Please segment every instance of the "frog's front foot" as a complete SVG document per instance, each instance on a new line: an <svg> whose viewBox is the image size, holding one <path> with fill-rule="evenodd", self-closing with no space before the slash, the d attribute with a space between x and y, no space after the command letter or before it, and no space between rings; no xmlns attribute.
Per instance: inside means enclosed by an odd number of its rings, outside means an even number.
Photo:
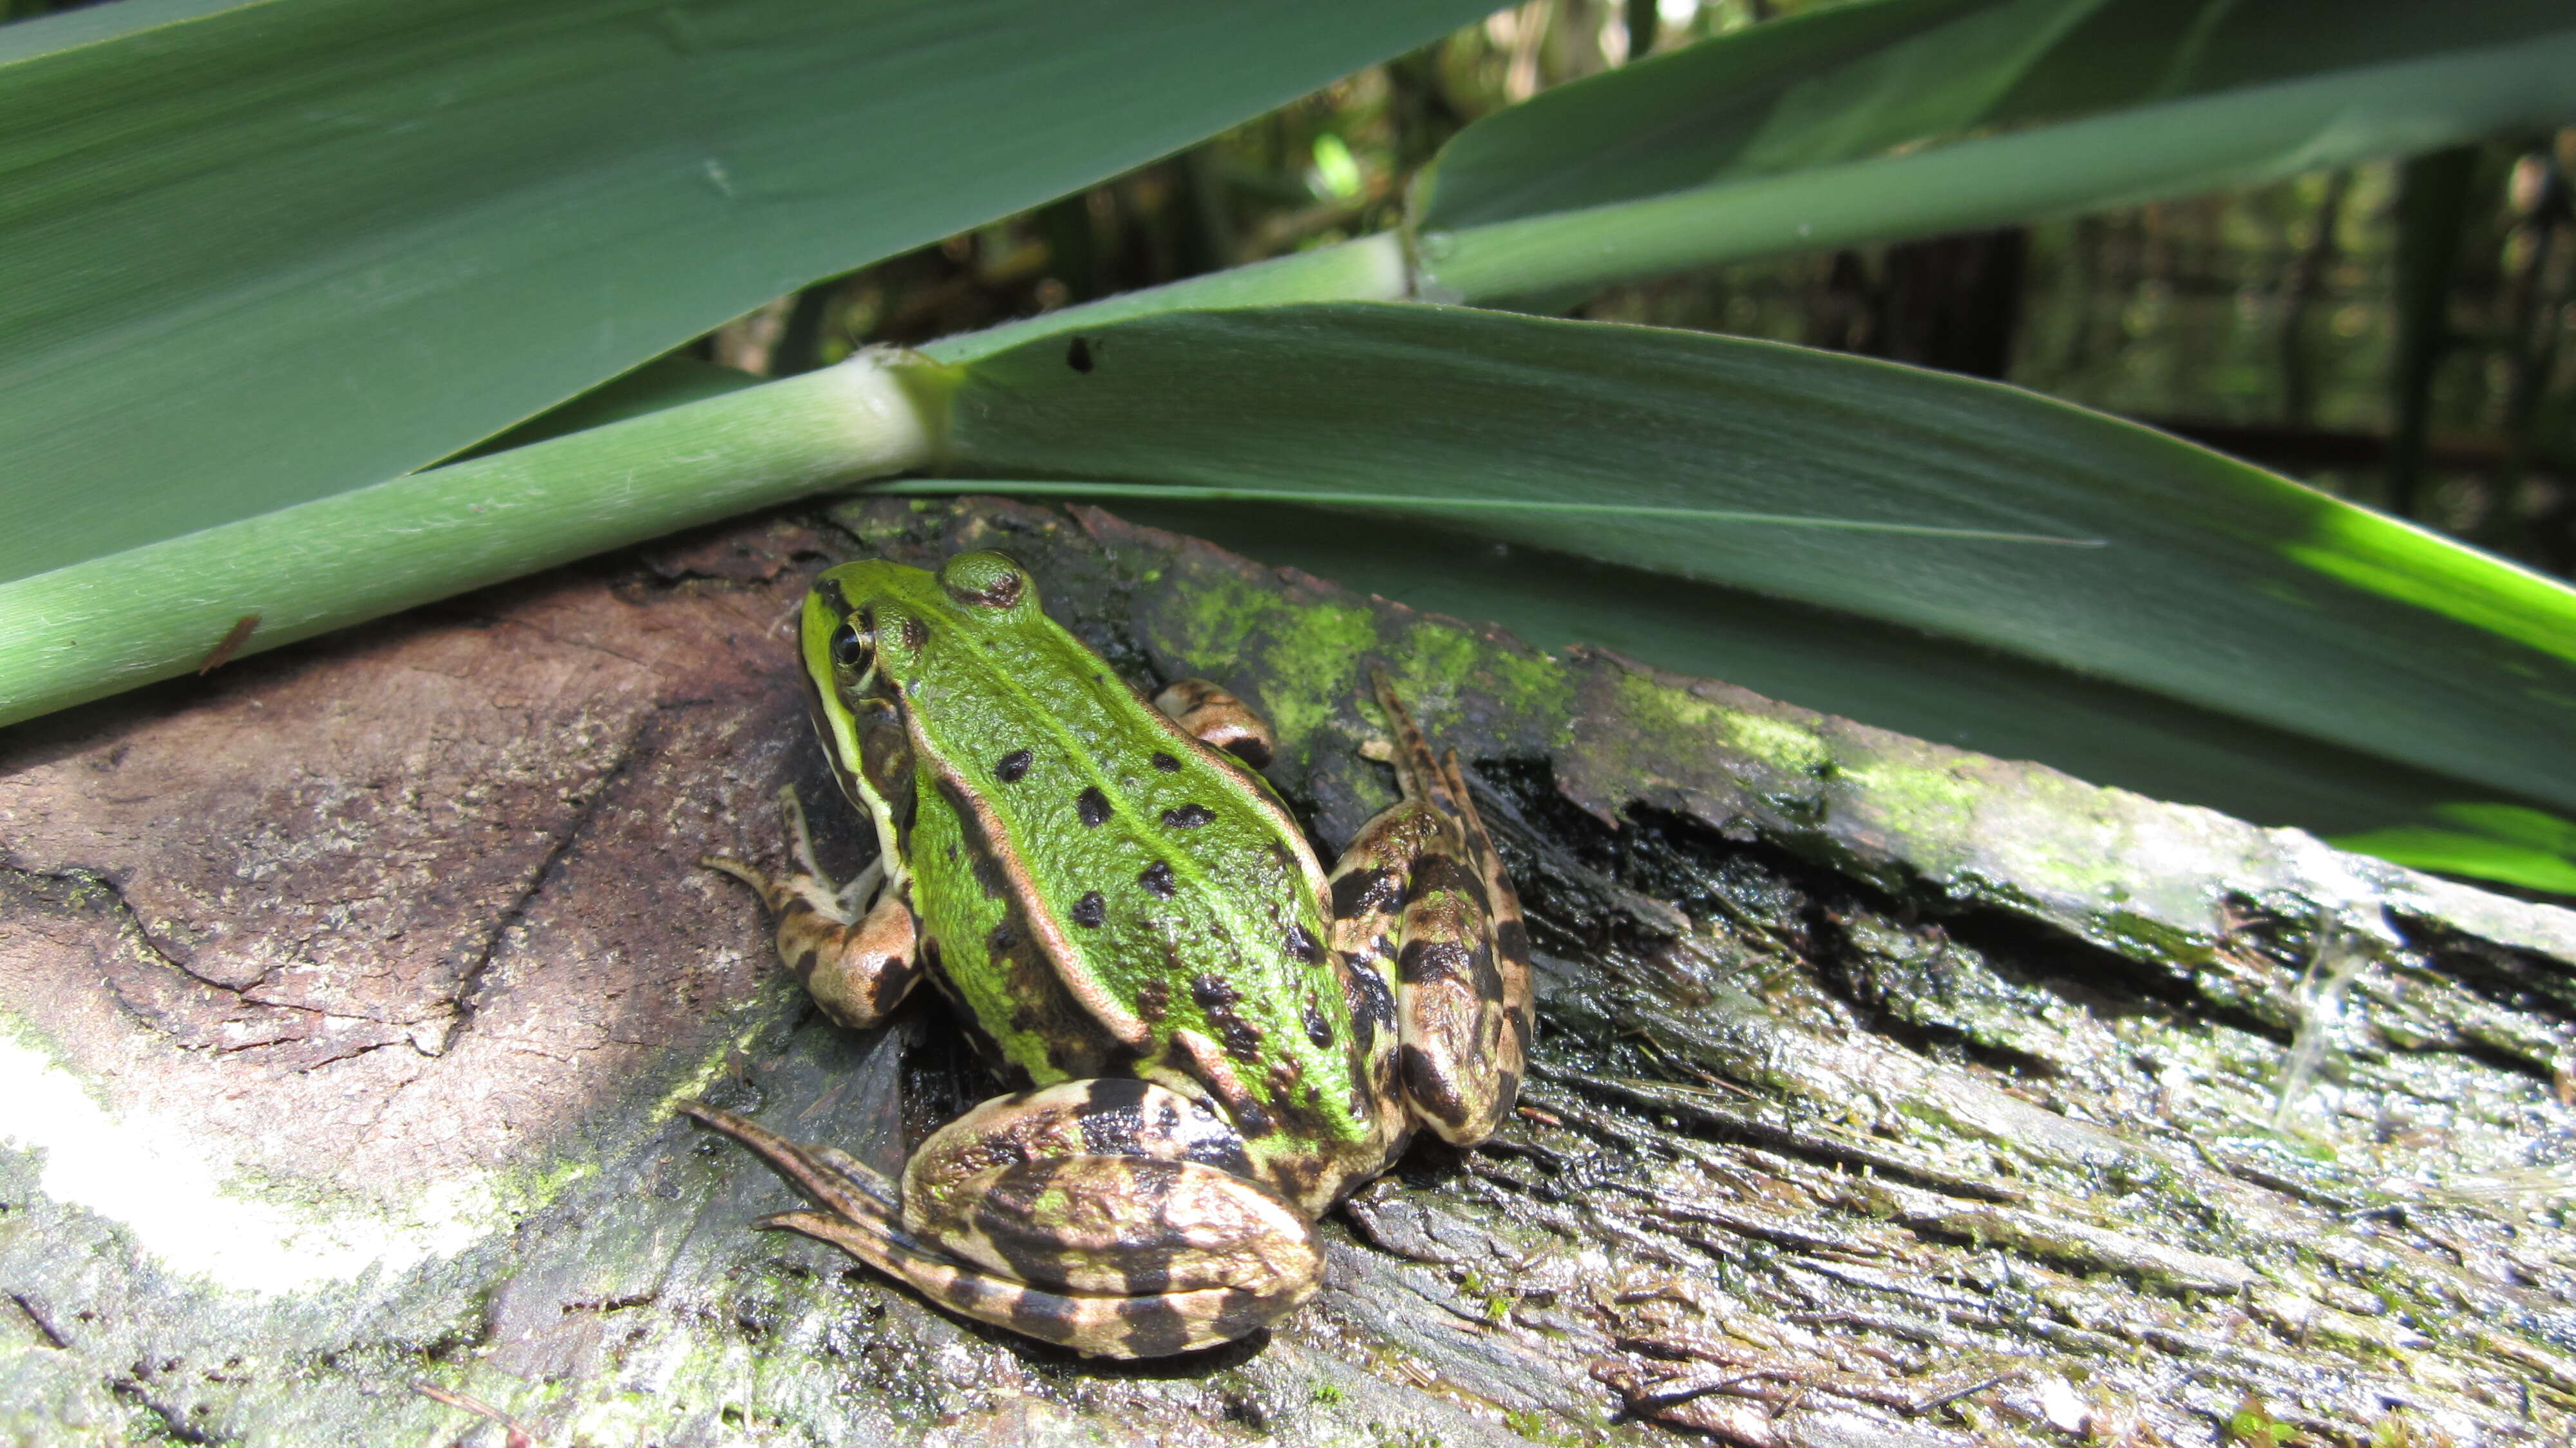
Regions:
<svg viewBox="0 0 2576 1448"><path fill-rule="evenodd" d="M780 803L795 869L773 873L727 856L701 856L701 866L725 873L754 888L774 918L777 952L827 1015L842 1025L862 1029L879 1024L913 987L921 973L915 915L903 890L879 887L884 879L883 857L846 886L833 884L818 865L804 814L793 785L780 791Z"/></svg>
<svg viewBox="0 0 2576 1448"><path fill-rule="evenodd" d="M1321 1258L1312 1223L1271 1188L1251 1179L1240 1136L1204 1104L1158 1085L1124 1077L1073 1081L988 1101L925 1140L906 1168L900 1201L882 1177L838 1152L787 1141L738 1116L691 1101L678 1109L754 1150L816 1206L761 1222L830 1242L955 1312L1093 1355L1146 1358L1208 1347L1252 1333L1305 1301L1320 1283Z"/></svg>

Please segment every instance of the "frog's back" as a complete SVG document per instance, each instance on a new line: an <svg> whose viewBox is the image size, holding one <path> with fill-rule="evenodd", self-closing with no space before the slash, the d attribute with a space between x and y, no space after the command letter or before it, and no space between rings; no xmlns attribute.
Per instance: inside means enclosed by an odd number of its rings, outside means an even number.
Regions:
<svg viewBox="0 0 2576 1448"><path fill-rule="evenodd" d="M885 657L906 698L919 794L909 850L924 929L948 985L1004 1057L1039 1083L1113 1071L1194 1080L1226 1108L1258 1155L1267 1136L1341 1156L1380 1141L1338 965L1324 948L1323 876L1294 821L1240 763L1198 744L1041 612L1024 574L1008 600L979 605L919 573L935 598L915 593L877 623L880 637L915 624L910 644Z"/></svg>

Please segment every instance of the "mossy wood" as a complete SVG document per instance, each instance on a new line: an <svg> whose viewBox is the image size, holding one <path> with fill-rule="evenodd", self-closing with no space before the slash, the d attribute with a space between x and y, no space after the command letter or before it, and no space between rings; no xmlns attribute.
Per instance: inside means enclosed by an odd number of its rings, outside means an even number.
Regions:
<svg viewBox="0 0 2576 1448"><path fill-rule="evenodd" d="M878 499L764 519L528 580L0 733L0 1138L0 1430L21 1441L492 1444L921 1442L1646 1443L1845 1445L2564 1442L2576 1427L2575 914L2456 886L2228 819L1913 740L1594 653L1562 657L1086 510ZM667 1109L695 1094L884 1165L989 1082L932 1008L864 1036L832 1028L782 982L753 902L692 862L707 848L776 853L769 795L796 782L844 869L865 849L806 726L781 621L823 562L875 552L924 564L969 546L1010 550L1043 580L1048 608L1138 682L1207 674L1265 708L1283 735L1274 780L1330 846L1389 797L1358 701L1373 663L1469 761L1531 911L1542 973L1542 1034L1520 1117L1477 1153L1422 1148L1327 1223L1328 1287L1279 1331L1213 1354L1110 1368L949 1319L817 1245L748 1229L786 1190Z"/></svg>

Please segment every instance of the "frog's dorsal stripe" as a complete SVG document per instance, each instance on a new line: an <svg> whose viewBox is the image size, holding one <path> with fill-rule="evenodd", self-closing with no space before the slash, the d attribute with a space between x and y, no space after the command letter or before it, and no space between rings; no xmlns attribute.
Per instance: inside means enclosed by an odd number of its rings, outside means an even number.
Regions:
<svg viewBox="0 0 2576 1448"><path fill-rule="evenodd" d="M1170 1039L1174 1052L1190 1062L1191 1073L1199 1079L1225 1109L1248 1145L1255 1145L1272 1133L1276 1126L1256 1095L1247 1089L1223 1051L1211 1039L1196 1031L1185 1028L1173 1031ZM1256 1151L1256 1155L1271 1155Z"/></svg>

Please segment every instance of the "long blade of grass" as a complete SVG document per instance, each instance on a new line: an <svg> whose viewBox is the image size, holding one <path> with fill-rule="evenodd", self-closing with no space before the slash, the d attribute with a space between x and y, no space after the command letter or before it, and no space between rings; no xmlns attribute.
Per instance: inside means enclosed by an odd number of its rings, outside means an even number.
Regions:
<svg viewBox="0 0 2576 1448"><path fill-rule="evenodd" d="M898 373L865 356L838 367L750 388L139 546L0 584L0 725L264 650L461 591L854 480L918 467L930 460L936 419Z"/></svg>
<svg viewBox="0 0 2576 1448"><path fill-rule="evenodd" d="M1737 179L1620 202L1420 233L1418 291L1427 297L1498 298L1790 252L1961 230L2267 181L2519 127L2553 126L2576 118L2576 91L2564 79L2576 66L2576 20L2521 41L2238 87L1914 151Z"/></svg>
<svg viewBox="0 0 2576 1448"><path fill-rule="evenodd" d="M805 282L977 225L1161 155L1483 13L1483 0L728 0L690 7L640 0L128 0L0 28L0 502L0 580L385 480L461 450Z"/></svg>
<svg viewBox="0 0 2576 1448"><path fill-rule="evenodd" d="M2576 17L2548 0L2491 0L2461 8L2386 1L2168 4L2165 0L1873 0L1800 14L1571 84L1481 120L1452 140L1424 181L1413 225L1413 277L1395 274L1392 238L1372 237L934 343L931 355L958 362L1031 340L1170 310L1329 300L1507 300L1762 256L1969 229L2241 185L2454 143L2496 131L2576 120Z"/></svg>
<svg viewBox="0 0 2576 1448"><path fill-rule="evenodd" d="M2437 8L2409 0L2122 0L1870 0L1797 14L1564 85L1478 120L1449 143L1425 181L1416 224L1435 232L1644 198L1735 180L1828 166L1965 138L2460 54L2545 43L2576 28L2565 7L2545 0L2486 0ZM2368 87L2353 90L2347 122L2374 125ZM2141 129L2139 150L2162 149L2156 131Z"/></svg>

